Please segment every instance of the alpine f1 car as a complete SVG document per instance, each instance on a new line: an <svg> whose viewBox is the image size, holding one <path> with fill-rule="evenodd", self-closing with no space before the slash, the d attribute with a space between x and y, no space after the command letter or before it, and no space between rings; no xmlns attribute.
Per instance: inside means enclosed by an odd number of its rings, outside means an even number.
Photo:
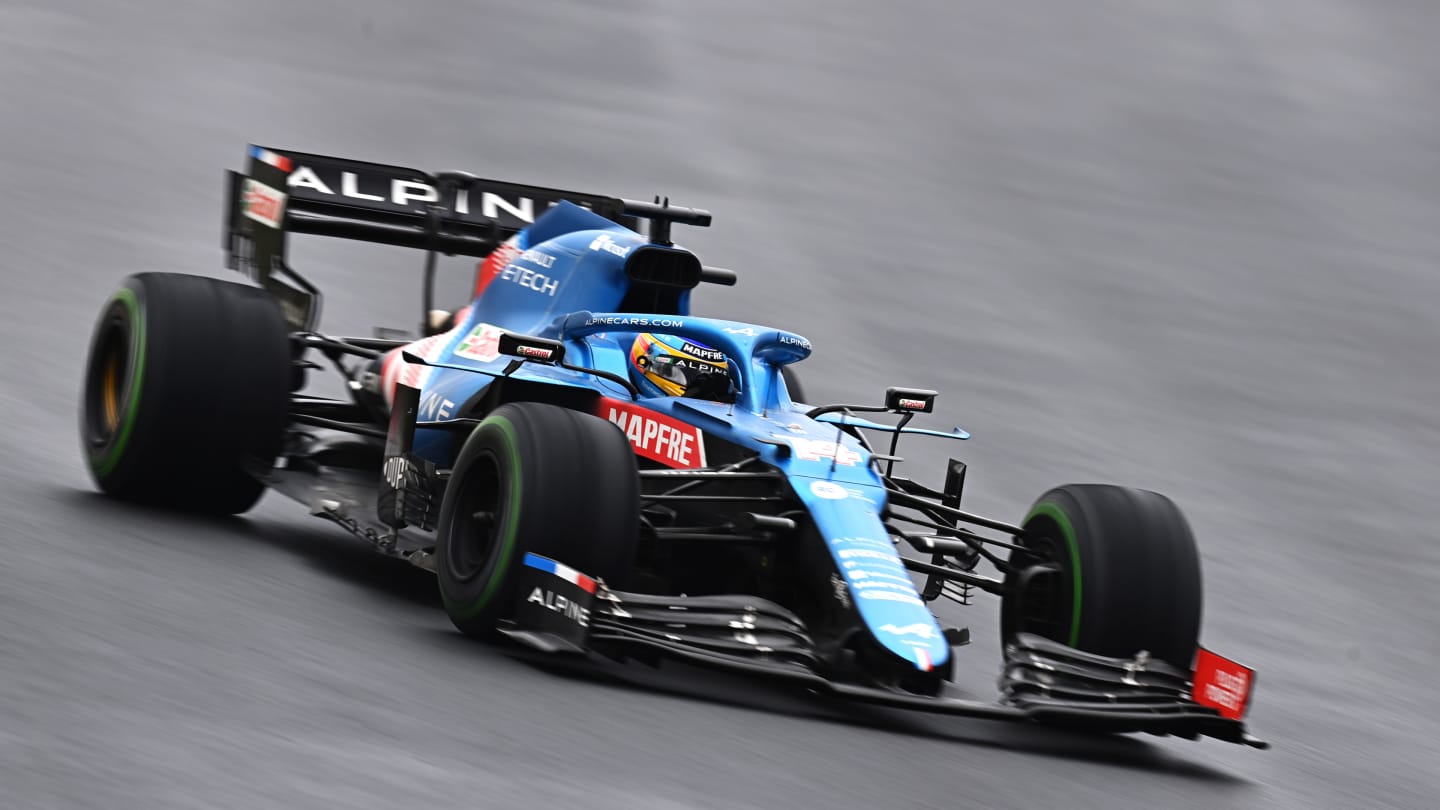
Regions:
<svg viewBox="0 0 1440 810"><path fill-rule="evenodd" d="M1254 672L1199 647L1203 589L1196 541L1174 502L1153 492L1108 485L1064 485L1044 493L1018 524L962 510L966 465L951 459L937 488L894 473L901 434L965 440L967 433L912 427L913 417L934 411L935 391L892 387L870 404L807 404L789 367L812 354L809 340L782 328L690 315L690 295L701 283L734 284L734 272L708 266L670 240L672 225L708 226L703 210L376 164L252 146L245 173L229 172L223 243L230 267L248 275L249 284L159 272L128 277L104 306L92 338L81 409L84 451L98 488L115 497L207 513L240 513L273 488L388 554L435 572L445 611L459 631L562 656L653 663L670 658L791 681L806 689L867 703L1110 732L1203 736L1264 747L1243 725ZM336 338L319 330L322 294L286 261L288 237L309 233L426 251L420 334ZM1001 599L999 700L990 704L944 694L970 631L941 626L929 605L942 597L967 606L982 592ZM433 287L439 255L480 258L473 301L447 317L434 317ZM310 373L333 368L345 388L341 399L305 394Z"/></svg>

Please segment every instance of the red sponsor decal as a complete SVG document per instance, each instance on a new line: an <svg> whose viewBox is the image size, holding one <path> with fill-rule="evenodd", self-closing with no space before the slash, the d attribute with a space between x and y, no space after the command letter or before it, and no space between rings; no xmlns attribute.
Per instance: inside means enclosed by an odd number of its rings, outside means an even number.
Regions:
<svg viewBox="0 0 1440 810"><path fill-rule="evenodd" d="M382 375L381 379L382 391L388 405L393 405L396 385L400 384L423 390L432 369L428 366L410 364L404 361L401 355L402 351L407 351L429 362L438 361L443 349L454 332L450 332L425 338L409 344L403 348L391 350L382 362Z"/></svg>
<svg viewBox="0 0 1440 810"><path fill-rule="evenodd" d="M1197 703L1218 709L1225 718L1238 720L1246 713L1254 682L1254 670L1250 669L1200 647L1197 654L1193 685L1193 698Z"/></svg>
<svg viewBox="0 0 1440 810"><path fill-rule="evenodd" d="M552 349L523 345L519 345L516 350L518 354L529 357L545 360L550 359L554 353Z"/></svg>
<svg viewBox="0 0 1440 810"><path fill-rule="evenodd" d="M455 355L483 362L491 362L499 357L499 338L503 331L498 327L484 323L477 325L456 345Z"/></svg>
<svg viewBox="0 0 1440 810"><path fill-rule="evenodd" d="M899 402L900 408L911 410L923 410L927 404L925 400L905 398L900 398Z"/></svg>
<svg viewBox="0 0 1440 810"><path fill-rule="evenodd" d="M601 398L595 413L612 422L625 433L637 455L676 468L692 468L706 466L702 431L698 428L657 412L620 400Z"/></svg>
<svg viewBox="0 0 1440 810"><path fill-rule="evenodd" d="M246 177L242 195L242 207L245 216L273 228L281 228L286 198L285 194L269 186Z"/></svg>
<svg viewBox="0 0 1440 810"><path fill-rule="evenodd" d="M513 261L520 256L521 250L514 244L516 238L512 237L494 249L480 264L477 269L475 286L473 296L478 298L490 283Z"/></svg>

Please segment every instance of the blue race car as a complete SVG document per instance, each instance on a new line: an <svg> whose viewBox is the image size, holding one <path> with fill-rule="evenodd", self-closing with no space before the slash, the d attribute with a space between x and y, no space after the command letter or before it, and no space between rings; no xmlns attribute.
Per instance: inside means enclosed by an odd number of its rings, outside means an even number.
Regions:
<svg viewBox="0 0 1440 810"><path fill-rule="evenodd" d="M791 368L812 353L809 340L786 329L690 315L690 295L702 283L734 284L735 273L708 266L669 239L672 225L708 226L710 214L660 201L640 202L251 146L246 173L230 172L224 243L230 265L252 284L159 272L130 276L104 306L92 340L83 396L82 438L99 489L116 497L212 514L240 513L273 488L391 555L435 572L446 613L461 632L565 656L653 662L668 657L781 679L841 698L907 708L1120 732L1207 736L1264 747L1242 724L1255 673L1199 646L1202 586L1198 554L1187 522L1171 500L1151 492L1109 485L1065 485L1044 493L1018 525L960 509L966 466L952 458L937 489L894 474L901 433L964 440L965 432L921 429L909 423L934 408L935 391L892 387L873 404L806 404ZM285 260L291 234L316 234L426 250L423 312L418 336L334 337L319 331L322 294ZM965 606L981 591L1001 598L1001 699L989 704L944 695L969 629L942 626L929 606L941 596ZM435 262L440 254L480 258L473 301L452 314L433 308ZM343 399L304 394L310 373L330 366L344 385Z"/></svg>

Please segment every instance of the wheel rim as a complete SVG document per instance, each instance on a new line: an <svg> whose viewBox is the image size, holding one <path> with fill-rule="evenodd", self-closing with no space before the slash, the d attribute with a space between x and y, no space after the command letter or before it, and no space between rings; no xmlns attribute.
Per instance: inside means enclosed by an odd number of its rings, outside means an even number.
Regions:
<svg viewBox="0 0 1440 810"><path fill-rule="evenodd" d="M460 484L455 513L445 551L449 570L457 581L464 582L473 580L485 570L495 549L502 516L498 512L501 502L501 484L498 462L492 453L483 452L475 458Z"/></svg>
<svg viewBox="0 0 1440 810"><path fill-rule="evenodd" d="M1066 547L1049 532L1033 532L1023 540L1025 551L1012 554L1011 561L1017 568L1011 573L1003 612L1004 636L1008 639L1019 633L1029 633L1074 646L1077 642L1074 624L1072 579Z"/></svg>
<svg viewBox="0 0 1440 810"><path fill-rule="evenodd" d="M129 348L128 333L121 318L115 317L106 323L97 342L95 357L87 387L87 423L90 445L99 448L110 444L120 430L129 372Z"/></svg>

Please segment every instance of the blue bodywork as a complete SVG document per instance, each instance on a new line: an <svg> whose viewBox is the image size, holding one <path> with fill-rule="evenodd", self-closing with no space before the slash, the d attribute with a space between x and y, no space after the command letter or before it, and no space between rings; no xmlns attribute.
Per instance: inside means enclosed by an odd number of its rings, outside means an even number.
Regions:
<svg viewBox="0 0 1440 810"><path fill-rule="evenodd" d="M560 202L518 235L516 244L523 252L485 288L450 334L427 346L428 371L421 392L421 421L440 421L460 415L460 406L481 394L513 359L465 348L497 329L559 340L566 344L566 363L628 375L628 350L637 332L653 332L679 336L723 351L730 360L738 389L735 404L666 397L642 398L637 405L667 415L725 441L758 452L762 460L783 472L811 515L845 583L835 598L851 600L877 643L923 671L947 668L951 652L934 617L917 593L879 517L887 494L864 446L833 424L812 420L790 399L779 368L810 356L809 340L782 329L689 315L689 290L679 291L674 313L658 314L618 313L632 284L624 270L630 252L651 244L643 235L577 206ZM628 390L596 375L528 362L510 377L593 390L613 399L630 400ZM448 461L460 433L423 427L416 434L415 451L441 465Z"/></svg>

